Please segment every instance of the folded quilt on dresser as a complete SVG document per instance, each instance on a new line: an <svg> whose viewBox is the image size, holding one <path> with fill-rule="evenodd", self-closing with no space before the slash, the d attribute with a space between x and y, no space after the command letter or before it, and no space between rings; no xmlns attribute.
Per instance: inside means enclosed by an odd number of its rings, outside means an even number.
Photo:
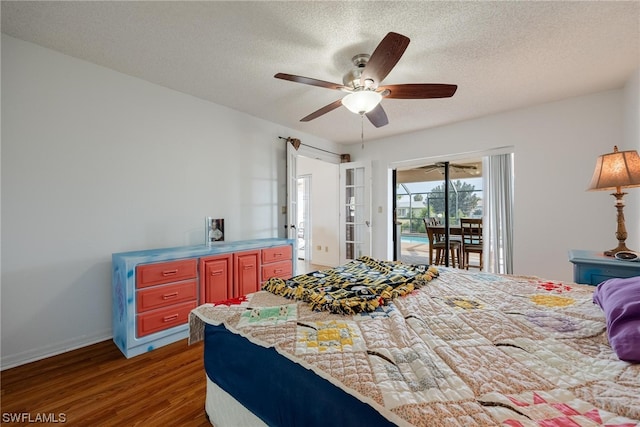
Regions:
<svg viewBox="0 0 640 427"><path fill-rule="evenodd" d="M592 302L594 287L527 277L506 276L441 268L439 275L430 282L369 312L347 315L315 310L306 302L292 300L264 291L251 294L243 301L225 304L206 304L192 311L190 319L190 341L202 340L206 324L218 325L258 346L275 350L280 356L294 362L372 407L387 419L398 425L439 426L505 425L510 426L595 426L634 426L640 418L640 365L619 360L607 341L605 319L599 307ZM278 396L263 396L276 405ZM224 352L223 347L211 351Z"/></svg>

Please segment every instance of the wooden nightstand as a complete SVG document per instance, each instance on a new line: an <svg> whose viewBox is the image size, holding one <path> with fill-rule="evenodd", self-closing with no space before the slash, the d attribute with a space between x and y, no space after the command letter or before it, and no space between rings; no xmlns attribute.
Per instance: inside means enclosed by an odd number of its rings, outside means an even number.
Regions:
<svg viewBox="0 0 640 427"><path fill-rule="evenodd" d="M573 280L577 283L595 285L612 278L624 278L640 276L640 262L624 261L605 256L602 252L579 250L569 250L569 261L574 264L574 273Z"/></svg>

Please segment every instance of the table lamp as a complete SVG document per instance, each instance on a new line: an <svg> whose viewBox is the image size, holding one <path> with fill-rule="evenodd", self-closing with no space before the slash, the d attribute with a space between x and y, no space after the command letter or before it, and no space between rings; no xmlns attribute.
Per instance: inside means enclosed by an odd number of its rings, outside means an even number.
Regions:
<svg viewBox="0 0 640 427"><path fill-rule="evenodd" d="M636 187L640 187L640 157L636 150L624 151L618 151L618 147L614 145L614 152L599 156L596 162L595 170L588 191L601 190L616 190L612 195L617 199L615 204L617 211L617 226L616 237L618 240L618 247L604 252L605 256L613 256L617 253L623 251L630 251L625 244L627 236L623 211L624 206L623 197L626 193L621 192L623 188Z"/></svg>

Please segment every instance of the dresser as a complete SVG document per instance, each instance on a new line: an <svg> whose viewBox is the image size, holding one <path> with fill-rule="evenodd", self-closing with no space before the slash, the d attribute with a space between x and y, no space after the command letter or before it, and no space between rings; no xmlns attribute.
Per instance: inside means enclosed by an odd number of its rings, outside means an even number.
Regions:
<svg viewBox="0 0 640 427"><path fill-rule="evenodd" d="M583 284L596 285L606 280L613 278L624 278L640 276L640 262L619 260L615 258L606 256L601 252L582 250L571 250L569 253L569 260L573 265L573 278L574 282Z"/></svg>
<svg viewBox="0 0 640 427"><path fill-rule="evenodd" d="M201 304L240 297L260 289L262 283L272 277L289 278L295 274L295 264L293 258L293 240L272 238L192 246L117 253L112 254L113 341L127 358L135 356L188 337L188 322L190 311Z"/></svg>

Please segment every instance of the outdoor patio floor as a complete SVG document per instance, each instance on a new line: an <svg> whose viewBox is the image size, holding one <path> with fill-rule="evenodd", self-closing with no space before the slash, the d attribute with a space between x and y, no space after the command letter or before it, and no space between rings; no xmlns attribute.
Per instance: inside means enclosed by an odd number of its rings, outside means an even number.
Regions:
<svg viewBox="0 0 640 427"><path fill-rule="evenodd" d="M412 242L401 242L401 249L400 260L406 263L415 264L429 264L429 248L428 244ZM477 267L472 267L479 265L479 255L471 253L470 256L470 264L472 269L477 270ZM434 256L434 262L435 260L435 254Z"/></svg>

